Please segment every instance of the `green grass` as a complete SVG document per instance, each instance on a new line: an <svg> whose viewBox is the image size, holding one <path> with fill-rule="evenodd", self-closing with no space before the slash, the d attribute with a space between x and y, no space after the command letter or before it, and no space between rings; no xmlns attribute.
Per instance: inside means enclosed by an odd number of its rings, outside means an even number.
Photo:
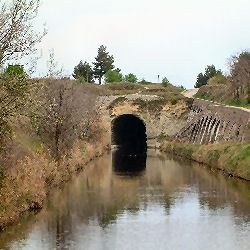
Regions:
<svg viewBox="0 0 250 250"><path fill-rule="evenodd" d="M210 144L206 145L192 144L180 143L164 140L161 145L161 150L179 155L184 157L190 159L206 164L214 168L218 168L223 170L229 174L238 177L248 180L250 180L250 142L242 143L230 143Z"/></svg>
<svg viewBox="0 0 250 250"><path fill-rule="evenodd" d="M173 105L177 104L177 103L179 99L179 97L175 95L174 97L173 95L170 99L171 104Z"/></svg>
<svg viewBox="0 0 250 250"><path fill-rule="evenodd" d="M194 96L195 98L199 98L204 100L213 101L217 98L216 97L210 94L202 95L198 93L197 92Z"/></svg>
<svg viewBox="0 0 250 250"><path fill-rule="evenodd" d="M210 161L212 162L216 162L214 163L218 162L218 161L220 157L221 152L218 150L212 150L208 152L208 156Z"/></svg>
<svg viewBox="0 0 250 250"><path fill-rule="evenodd" d="M41 151L43 148L43 144L38 137L32 137L18 131L16 131L15 141L25 147L31 150L32 151Z"/></svg>
<svg viewBox="0 0 250 250"><path fill-rule="evenodd" d="M233 102L223 102L221 103L229 106L237 107L241 107L250 109L250 103L246 104L244 104Z"/></svg>
<svg viewBox="0 0 250 250"><path fill-rule="evenodd" d="M250 103L246 104L241 103L239 102L235 102L231 100L225 101L221 101L217 99L214 95L207 93L203 95L203 94L196 93L194 96L196 98L198 98L209 101L216 101L216 102L230 106L237 107L241 107L250 109Z"/></svg>

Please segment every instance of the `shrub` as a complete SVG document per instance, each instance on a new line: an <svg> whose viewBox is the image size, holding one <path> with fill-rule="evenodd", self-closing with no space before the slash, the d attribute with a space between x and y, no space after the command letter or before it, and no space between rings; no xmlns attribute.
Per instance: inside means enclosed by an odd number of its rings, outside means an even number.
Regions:
<svg viewBox="0 0 250 250"><path fill-rule="evenodd" d="M122 74L117 71L113 70L109 70L105 75L105 83L117 82L121 82L123 79L123 78Z"/></svg>
<svg viewBox="0 0 250 250"><path fill-rule="evenodd" d="M9 119L19 114L22 109L22 113L25 113L24 107L28 106L30 97L29 92L30 94L31 85L24 70L22 66L18 65L9 65L5 71L0 77L0 111L1 109L0 116L0 141L6 137L11 135L11 127L9 124Z"/></svg>
<svg viewBox="0 0 250 250"><path fill-rule="evenodd" d="M143 84L152 84L152 82L150 82L146 81L144 78L138 83Z"/></svg>
<svg viewBox="0 0 250 250"><path fill-rule="evenodd" d="M137 75L135 75L131 73L127 75L125 75L123 81L124 79L124 82L136 83L138 80L136 76Z"/></svg>
<svg viewBox="0 0 250 250"><path fill-rule="evenodd" d="M177 103L179 99L179 97L178 96L175 96L171 97L170 101L172 105L178 104Z"/></svg>
<svg viewBox="0 0 250 250"><path fill-rule="evenodd" d="M7 65L9 66L5 69L4 74L5 75L11 76L26 75L25 70L24 72L24 67L21 65Z"/></svg>
<svg viewBox="0 0 250 250"><path fill-rule="evenodd" d="M227 84L227 79L223 74L219 73L217 74L213 77L208 80L208 85L216 85L223 84Z"/></svg>

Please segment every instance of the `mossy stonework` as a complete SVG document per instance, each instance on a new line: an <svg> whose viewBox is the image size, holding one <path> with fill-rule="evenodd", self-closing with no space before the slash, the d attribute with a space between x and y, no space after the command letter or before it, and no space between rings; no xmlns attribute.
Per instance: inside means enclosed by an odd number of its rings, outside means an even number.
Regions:
<svg viewBox="0 0 250 250"><path fill-rule="evenodd" d="M154 96L139 95L132 97L119 97L112 101L109 106L110 120L111 122L120 116L127 114L133 115L137 117L143 121L145 125L146 129L147 138L149 147L157 147L157 138L162 135L169 137L173 137L183 128L187 125L187 122L190 111L189 104L184 100L180 100L173 104L168 100Z"/></svg>

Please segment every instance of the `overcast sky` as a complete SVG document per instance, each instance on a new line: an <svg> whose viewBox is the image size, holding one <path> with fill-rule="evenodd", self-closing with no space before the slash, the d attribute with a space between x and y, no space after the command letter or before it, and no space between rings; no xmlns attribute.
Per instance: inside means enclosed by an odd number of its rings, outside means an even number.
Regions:
<svg viewBox="0 0 250 250"><path fill-rule="evenodd" d="M45 72L45 63L48 58L48 51L53 48L55 52L55 59L62 65L68 75L72 74L74 66L78 64L80 60L93 62L99 46L103 44L107 46L107 50L115 57L115 66L121 68L123 74L134 73L141 79L143 76L146 80L157 82L157 75L165 76L175 85L183 85L188 88L193 87L198 73L202 72L207 65L213 64L219 69L227 71L227 60L230 56L250 47L250 0L212 0L208 1L200 0L42 0L37 24L47 23L48 33L41 45L43 52L43 58L38 66L40 72Z"/></svg>

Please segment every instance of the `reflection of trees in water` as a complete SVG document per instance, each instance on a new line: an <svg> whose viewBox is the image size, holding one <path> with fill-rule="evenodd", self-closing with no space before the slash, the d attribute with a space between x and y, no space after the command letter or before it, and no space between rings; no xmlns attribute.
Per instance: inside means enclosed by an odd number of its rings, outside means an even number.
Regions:
<svg viewBox="0 0 250 250"><path fill-rule="evenodd" d="M205 167L181 160L168 158L148 157L147 160L143 156L141 159L127 158L118 154L113 156L111 165L110 157L102 158L94 162L96 166L74 180L74 182L52 196L48 210L37 215L36 218L37 223L31 220L21 226L25 235L28 235L34 225L42 227L45 221L48 227L40 230L49 236L50 239L57 248L63 248L69 239L74 239L80 226L82 235L85 227L97 221L101 228L105 228L112 223L116 223L118 219L122 214L127 213L137 214L142 210L146 211L151 205L159 204L164 208L167 215L171 214L177 202L181 203L185 194L185 189L190 187L197 193L201 209L217 209L230 205L237 216L244 216L249 219L249 203L247 199L249 184L235 179L230 179L218 172L214 173L210 171ZM11 237L14 239L21 239L20 227L16 227L15 232ZM131 178L132 170L136 169L142 173ZM3 240L4 236L0 235L0 245L4 246ZM5 235L5 243L11 238L7 233ZM117 173L129 173L129 175L117 175ZM130 166L138 166L131 169Z"/></svg>
<svg viewBox="0 0 250 250"><path fill-rule="evenodd" d="M238 215L243 216L246 220L250 221L249 208L249 182L235 178L230 177L221 171L214 169L210 169L206 166L198 163L183 159L178 157L172 156L172 160L173 159L181 165L187 165L183 169L182 174L183 178L182 186L195 185L199 197L199 201L201 209L206 209L213 210L222 209L229 205L232 207L234 213Z"/></svg>

